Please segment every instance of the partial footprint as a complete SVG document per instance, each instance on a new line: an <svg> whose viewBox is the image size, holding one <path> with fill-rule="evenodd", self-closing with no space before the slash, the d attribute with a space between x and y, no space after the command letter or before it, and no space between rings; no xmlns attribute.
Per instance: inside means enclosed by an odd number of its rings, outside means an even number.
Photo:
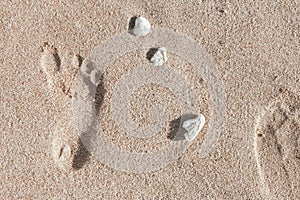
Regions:
<svg viewBox="0 0 300 200"><path fill-rule="evenodd" d="M52 141L52 154L54 162L57 166L58 168L67 172L71 172L73 165L73 160L75 155L78 150L77 141L79 139L73 128L69 122L68 120L65 124L62 124L63 120L61 119L62 120L58 120L58 123L54 130Z"/></svg>
<svg viewBox="0 0 300 200"><path fill-rule="evenodd" d="M52 45L47 44L49 43L44 43L42 50L43 52L40 61L42 70L46 75L48 84L48 88L53 92L59 88L60 88L60 83L61 81L59 75L60 68L61 62L57 52L57 49Z"/></svg>
<svg viewBox="0 0 300 200"><path fill-rule="evenodd" d="M257 160L258 164L259 173L261 177L263 191L268 199L300 199L300 159L299 155L300 149L300 120L299 116L300 108L300 97L286 90L281 92L277 99L273 101L265 111L257 125L255 149L258 156Z"/></svg>
<svg viewBox="0 0 300 200"><path fill-rule="evenodd" d="M52 146L52 155L54 159L54 161L60 169L63 169L68 171L72 168L70 160L71 159L72 149L70 145L69 144L70 142L66 140L67 139L57 135L55 135L53 139Z"/></svg>
<svg viewBox="0 0 300 200"><path fill-rule="evenodd" d="M41 62L41 67L43 71L46 75L49 89L54 93L59 93L63 92L66 95L71 98L71 91L74 79L79 69L82 62L83 58L77 54L75 55L68 53L64 54L63 59L64 62L62 62L57 50L53 45L49 45L48 43L44 43L42 47L42 54L40 62Z"/></svg>
<svg viewBox="0 0 300 200"><path fill-rule="evenodd" d="M56 108L57 111L53 129L54 130L52 134L53 138L52 145L52 153L53 159L58 168L68 171L72 170L74 156L77 154L79 137L73 127L71 118L72 112L72 106L71 91L74 78L80 66L81 62L81 57L77 55L73 56L72 58L68 58L68 56L64 56L64 62L62 62L55 47L46 43L45 43L43 47L43 53L41 57L41 67L47 78L48 85L50 92L50 97L52 101L52 105Z"/></svg>

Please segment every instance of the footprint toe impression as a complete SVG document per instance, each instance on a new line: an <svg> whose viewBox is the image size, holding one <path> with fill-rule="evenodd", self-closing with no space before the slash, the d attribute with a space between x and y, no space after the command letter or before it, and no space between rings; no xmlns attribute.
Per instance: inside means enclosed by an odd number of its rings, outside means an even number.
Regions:
<svg viewBox="0 0 300 200"><path fill-rule="evenodd" d="M50 97L53 104L56 108L56 112L57 117L54 123L56 126L53 131L52 152L53 159L58 168L68 171L70 171L72 167L74 149L76 149L76 145L79 137L75 132L70 122L71 104L71 90L74 78L80 66L81 62L81 57L78 55L73 56L71 59L66 56L62 58L66 58L63 63L61 63L61 59L58 54L58 50L52 45L45 43L42 48L43 50L40 61L42 70L45 74L47 79ZM62 64L65 66L71 66L69 67L61 68Z"/></svg>

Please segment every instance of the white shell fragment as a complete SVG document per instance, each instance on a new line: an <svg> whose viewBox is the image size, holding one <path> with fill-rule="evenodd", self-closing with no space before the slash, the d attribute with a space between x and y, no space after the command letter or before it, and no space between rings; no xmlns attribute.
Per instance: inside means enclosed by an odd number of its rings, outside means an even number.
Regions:
<svg viewBox="0 0 300 200"><path fill-rule="evenodd" d="M146 18L142 17L138 17L135 21L135 25L132 31L133 34L137 36L145 36L149 33L151 29L151 25L149 21Z"/></svg>
<svg viewBox="0 0 300 200"><path fill-rule="evenodd" d="M160 48L159 48L153 56L150 61L154 66L159 67L157 66L162 66L167 60L167 52L166 48L162 47Z"/></svg>
<svg viewBox="0 0 300 200"><path fill-rule="evenodd" d="M68 145L64 146L61 150L60 157L59 159L61 159L63 161L68 160L66 159L70 158L71 154L71 147Z"/></svg>
<svg viewBox="0 0 300 200"><path fill-rule="evenodd" d="M66 140L62 137L56 137L53 139L52 146L52 153L54 160L58 167L59 168L63 170L68 171L72 168L72 161L71 156L72 152L71 147L68 142L67 140ZM63 129L57 129L60 131Z"/></svg>
<svg viewBox="0 0 300 200"><path fill-rule="evenodd" d="M189 142L190 142L195 139L203 127L205 123L205 117L201 114L196 117L197 118L187 120L183 123L182 127L187 131L184 135L185 139Z"/></svg>

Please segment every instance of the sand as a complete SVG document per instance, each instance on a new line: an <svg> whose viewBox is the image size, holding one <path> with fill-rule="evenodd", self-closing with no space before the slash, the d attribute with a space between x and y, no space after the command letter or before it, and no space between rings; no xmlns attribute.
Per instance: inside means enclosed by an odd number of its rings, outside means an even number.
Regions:
<svg viewBox="0 0 300 200"><path fill-rule="evenodd" d="M300 199L300 125L299 112L300 80L299 19L300 6L298 1L231 2L211 1L192 1L188 2L172 1L89 1L25 1L21 2L1 1L0 5L1 49L0 86L0 116L1 120L0 153L0 196L4 199ZM85 58L102 42L116 35L128 31L130 18L142 15L150 21L153 28L164 28L185 34L193 39L213 57L220 73L226 95L226 110L225 125L220 138L208 155L204 157L199 156L199 151L211 121L211 111L210 94L207 88L207 83L201 76L196 76L188 62L170 53L166 62L183 73L192 84L199 99L197 106L207 119L207 123L199 135L179 158L164 167L153 172L141 173L125 172L109 167L88 151L80 140L73 122L72 97L71 90L76 73ZM153 133L153 137L144 139L137 138L129 139L130 135L120 131L113 121L109 105L114 84L119 81L121 76L139 64L148 64L147 50L139 50L124 55L107 69L103 78L103 87L98 87L96 101L101 102L97 119L105 128L105 136L120 150L149 153L158 151L164 146L174 142L167 137L170 129L167 122L161 132ZM180 116L177 105L180 103L168 89L154 84L139 88L133 95L131 113L135 122L141 126L149 124L149 109L153 103L160 103L168 108L166 118L168 123ZM46 66L59 71L47 74ZM46 42L54 47L47 54ZM51 77L55 84L48 83ZM42 61L46 53L46 61Z"/></svg>

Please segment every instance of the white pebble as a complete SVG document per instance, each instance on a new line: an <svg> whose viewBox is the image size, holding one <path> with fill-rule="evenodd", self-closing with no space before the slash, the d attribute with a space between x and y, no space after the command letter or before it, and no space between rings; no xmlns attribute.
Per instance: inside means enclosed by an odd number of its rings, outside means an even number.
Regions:
<svg viewBox="0 0 300 200"><path fill-rule="evenodd" d="M135 21L135 25L132 31L133 34L137 36L145 36L149 33L151 29L151 25L149 21L146 18L142 17L138 17Z"/></svg>
<svg viewBox="0 0 300 200"><path fill-rule="evenodd" d="M197 118L187 120L183 123L182 127L187 131L184 135L185 139L189 142L190 142L195 139L203 127L205 123L205 117L201 114L196 117Z"/></svg>
<svg viewBox="0 0 300 200"><path fill-rule="evenodd" d="M72 161L71 156L72 152L71 147L68 143L69 142L62 137L55 137L52 142L52 152L54 160L57 165L58 168L63 170L68 171L71 169L72 169ZM57 129L58 133L62 133L60 132L64 129L59 128L61 129Z"/></svg>
<svg viewBox="0 0 300 200"><path fill-rule="evenodd" d="M64 146L61 150L60 160L61 159L63 161L68 160L66 159L70 158L71 154L71 147L68 145Z"/></svg>
<svg viewBox="0 0 300 200"><path fill-rule="evenodd" d="M154 66L159 67L157 66L162 66L167 60L167 52L166 48L162 47L160 48L159 48L153 56L150 61Z"/></svg>

